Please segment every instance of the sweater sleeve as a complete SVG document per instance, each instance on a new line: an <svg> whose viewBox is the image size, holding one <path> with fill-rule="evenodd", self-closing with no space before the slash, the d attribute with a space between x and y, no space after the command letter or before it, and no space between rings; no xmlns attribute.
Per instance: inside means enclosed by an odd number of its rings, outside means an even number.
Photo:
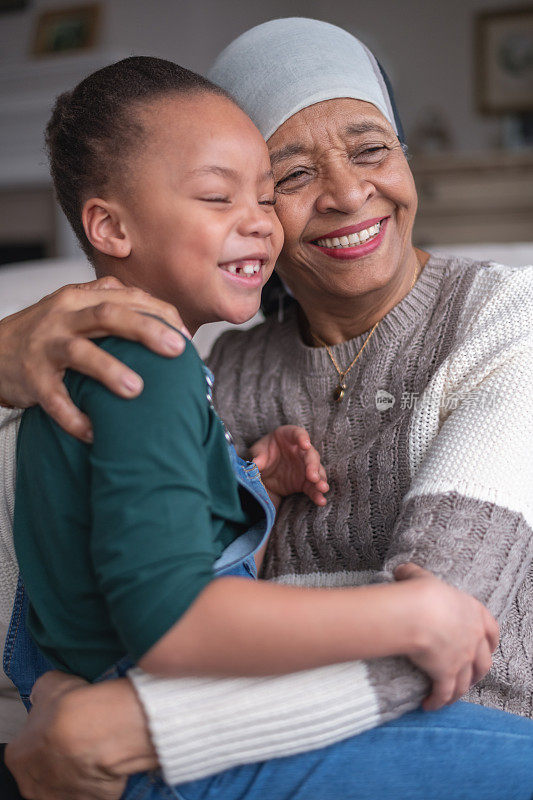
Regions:
<svg viewBox="0 0 533 800"><path fill-rule="evenodd" d="M0 624L7 628L11 614L18 576L18 567L13 540L12 530L14 507L16 463L16 444L19 425L23 410L11 410L0 407Z"/></svg>
<svg viewBox="0 0 533 800"><path fill-rule="evenodd" d="M533 556L533 451L531 445L533 438L533 270L507 279L481 308L468 327L464 343L450 359L442 375L436 375L414 416L411 434L411 459L414 464L414 475L410 489L405 498L385 564L389 576L396 565L410 559L481 600L500 621L504 618L531 564ZM439 382L439 433L424 444L424 421L428 419L429 399Z"/></svg>
<svg viewBox="0 0 533 800"><path fill-rule="evenodd" d="M365 661L333 665L281 676L260 678L201 678L169 679L155 678L136 668L128 672L147 717L150 732L166 783L173 785L201 778L237 766L305 752L325 747L375 727L386 719L380 712ZM399 678L405 690L393 690L397 680L393 663L390 663L391 697L387 718L397 717L419 705L425 682L419 673L407 688L403 676Z"/></svg>
<svg viewBox="0 0 533 800"><path fill-rule="evenodd" d="M533 269L505 280L473 317L465 333L464 345L456 350L441 373L437 373L418 406L413 419L410 447L414 475L399 516L380 578L391 581L394 567L411 560L484 603L499 621L501 637L490 674L467 695L471 701L482 702L481 689L497 708L523 714L530 701L531 668L524 627L530 595L533 557L533 451L533 415L530 408L533 396ZM390 687L384 665L374 661L368 669L383 715L399 700ZM402 691L416 678L402 669L396 673L399 688L402 670L406 679ZM436 417L437 436L428 436L432 415Z"/></svg>

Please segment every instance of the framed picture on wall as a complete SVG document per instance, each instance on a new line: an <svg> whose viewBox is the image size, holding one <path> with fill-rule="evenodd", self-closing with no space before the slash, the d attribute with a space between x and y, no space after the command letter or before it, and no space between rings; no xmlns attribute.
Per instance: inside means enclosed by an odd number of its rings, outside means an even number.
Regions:
<svg viewBox="0 0 533 800"><path fill-rule="evenodd" d="M477 17L475 51L477 82L477 100L479 109L484 113L495 114L519 113L533 111L533 7L480 13Z"/></svg>
<svg viewBox="0 0 533 800"><path fill-rule="evenodd" d="M77 51L91 49L97 44L100 31L100 4L95 3L54 10L46 10L38 16L32 48L32 54L38 56L63 53L69 53Z"/></svg>

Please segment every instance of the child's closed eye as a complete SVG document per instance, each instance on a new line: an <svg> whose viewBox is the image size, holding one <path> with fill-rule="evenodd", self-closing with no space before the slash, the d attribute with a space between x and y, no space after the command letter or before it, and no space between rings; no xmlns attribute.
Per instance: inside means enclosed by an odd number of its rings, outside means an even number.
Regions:
<svg viewBox="0 0 533 800"><path fill-rule="evenodd" d="M230 203L231 199L227 196L218 195L214 196L204 196L198 199L205 202L222 203Z"/></svg>

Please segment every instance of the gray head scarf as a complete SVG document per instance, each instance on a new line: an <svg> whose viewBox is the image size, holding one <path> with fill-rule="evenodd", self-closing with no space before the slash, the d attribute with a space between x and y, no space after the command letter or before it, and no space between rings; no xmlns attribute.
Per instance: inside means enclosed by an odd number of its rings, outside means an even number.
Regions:
<svg viewBox="0 0 533 800"><path fill-rule="evenodd" d="M270 21L252 28L237 38L219 55L208 74L209 79L226 90L252 119L266 140L289 118L300 110L321 101L344 97L362 100L373 104L391 124L401 142L405 140L387 77L374 56L363 43L346 31L326 22L304 18L284 18Z"/></svg>

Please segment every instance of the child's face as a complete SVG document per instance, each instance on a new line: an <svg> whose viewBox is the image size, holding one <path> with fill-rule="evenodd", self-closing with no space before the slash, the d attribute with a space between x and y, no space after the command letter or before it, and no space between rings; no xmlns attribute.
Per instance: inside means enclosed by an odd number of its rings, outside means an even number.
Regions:
<svg viewBox="0 0 533 800"><path fill-rule="evenodd" d="M161 100L141 113L147 136L138 155L133 156L124 187L118 189L125 228L131 244L131 254L120 263L118 277L176 305L191 331L206 322L224 319L238 324L252 317L258 310L262 288L270 276L282 244L282 230L273 208L274 186L266 144L249 118L227 99L216 95L202 94Z"/></svg>

